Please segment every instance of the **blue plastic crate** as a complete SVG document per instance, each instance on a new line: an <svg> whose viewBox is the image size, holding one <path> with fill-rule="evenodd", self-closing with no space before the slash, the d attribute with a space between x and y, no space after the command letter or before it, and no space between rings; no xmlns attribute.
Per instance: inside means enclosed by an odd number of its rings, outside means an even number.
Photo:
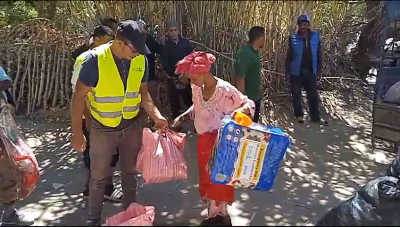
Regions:
<svg viewBox="0 0 400 227"><path fill-rule="evenodd" d="M285 155L287 149L290 145L290 141L279 128L268 127L261 124L254 123L249 127L244 127L237 124L229 117L224 117L213 156L210 165L212 166L211 171L211 179L213 183L228 185L238 187L264 191L272 188L281 161Z"/></svg>

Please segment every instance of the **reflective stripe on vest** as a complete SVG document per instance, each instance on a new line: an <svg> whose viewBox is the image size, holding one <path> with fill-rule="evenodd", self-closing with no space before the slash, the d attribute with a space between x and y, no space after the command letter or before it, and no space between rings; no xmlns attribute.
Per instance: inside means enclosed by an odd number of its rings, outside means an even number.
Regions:
<svg viewBox="0 0 400 227"><path fill-rule="evenodd" d="M140 55L131 60L131 62L126 85L126 91L117 67L110 49L110 44L105 44L98 47L94 50L97 54L98 58L99 78L97 85L88 95L90 106L91 115L102 124L109 127L117 127L120 123L122 119L132 119L139 113L141 101L140 88L142 77L144 76L145 64L145 57Z"/></svg>
<svg viewBox="0 0 400 227"><path fill-rule="evenodd" d="M123 102L124 98L130 99L128 98L132 98L134 99L139 97L140 93L141 92L126 92L126 93L125 97L124 96L112 97L98 97L97 98L96 93L93 89L90 93L93 95L94 99L95 102L100 103L112 103Z"/></svg>
<svg viewBox="0 0 400 227"><path fill-rule="evenodd" d="M303 38L296 33L291 36L291 44L293 53L292 54L292 60L290 68L290 74L293 75L300 75L300 71L303 53L303 47L304 43ZM311 32L310 41L310 46L311 48L313 73L316 74L317 70L318 60L318 54L317 56L319 41L320 43L319 33L315 32Z"/></svg>
<svg viewBox="0 0 400 227"><path fill-rule="evenodd" d="M123 107L123 111L109 112L101 112L95 107L91 106L91 111L93 111L97 113L100 117L105 118L116 118L122 116L123 112L133 112L139 110L139 106ZM111 125L110 127L112 127Z"/></svg>

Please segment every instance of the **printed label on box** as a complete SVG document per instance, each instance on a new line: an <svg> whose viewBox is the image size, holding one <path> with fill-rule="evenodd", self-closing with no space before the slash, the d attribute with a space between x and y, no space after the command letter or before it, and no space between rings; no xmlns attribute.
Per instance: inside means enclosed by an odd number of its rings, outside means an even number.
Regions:
<svg viewBox="0 0 400 227"><path fill-rule="evenodd" d="M262 168L262 164L264 160L266 149L268 147L268 143L264 142L259 142L247 139L241 141L240 146L238 150L238 158L235 164L235 171L229 184L235 186L247 188L254 188L257 184L260 178Z"/></svg>

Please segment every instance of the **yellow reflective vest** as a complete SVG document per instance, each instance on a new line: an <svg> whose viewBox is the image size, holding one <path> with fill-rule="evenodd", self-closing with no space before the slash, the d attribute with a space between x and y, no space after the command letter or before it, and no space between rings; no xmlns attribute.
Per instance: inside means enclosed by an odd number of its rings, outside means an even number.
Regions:
<svg viewBox="0 0 400 227"><path fill-rule="evenodd" d="M142 79L144 75L145 67L145 55L140 55L132 59L131 62L125 91L123 83L116 64L110 49L110 44L105 44L93 49L97 52L98 60L99 77L97 85L88 93L88 97L91 114L94 118L105 126L110 127L117 127L120 123L122 119L131 119L137 116L139 112L141 102L140 87Z"/></svg>

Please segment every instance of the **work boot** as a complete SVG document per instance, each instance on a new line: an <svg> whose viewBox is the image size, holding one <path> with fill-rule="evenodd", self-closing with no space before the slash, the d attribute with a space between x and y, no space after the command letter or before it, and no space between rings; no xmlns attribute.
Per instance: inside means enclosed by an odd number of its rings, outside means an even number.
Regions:
<svg viewBox="0 0 400 227"><path fill-rule="evenodd" d="M30 226L34 224L34 219L29 218L25 215L19 212L18 210L14 208L11 212L7 213L8 212L4 212L2 217L1 220L1 226Z"/></svg>
<svg viewBox="0 0 400 227"><path fill-rule="evenodd" d="M101 221L98 219L89 219L88 221L87 219L86 226L101 226Z"/></svg>

